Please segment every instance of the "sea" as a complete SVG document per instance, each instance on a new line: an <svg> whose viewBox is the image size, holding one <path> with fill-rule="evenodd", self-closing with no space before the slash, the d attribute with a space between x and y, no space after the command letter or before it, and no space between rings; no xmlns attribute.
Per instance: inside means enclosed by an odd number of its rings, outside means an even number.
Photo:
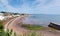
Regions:
<svg viewBox="0 0 60 36"><path fill-rule="evenodd" d="M47 26L51 23L50 22L54 23L58 25L60 25L60 15L47 14L30 14L29 17L27 17L24 21L24 23L29 24L33 24L38 25Z"/></svg>

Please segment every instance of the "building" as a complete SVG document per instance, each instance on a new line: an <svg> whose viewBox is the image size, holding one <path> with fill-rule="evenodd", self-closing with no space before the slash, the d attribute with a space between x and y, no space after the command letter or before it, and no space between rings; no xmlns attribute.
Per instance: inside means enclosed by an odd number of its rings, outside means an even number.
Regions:
<svg viewBox="0 0 60 36"><path fill-rule="evenodd" d="M4 18L5 18L3 13L0 13L0 20L4 20Z"/></svg>
<svg viewBox="0 0 60 36"><path fill-rule="evenodd" d="M0 19L1 21L4 20L11 18L12 18L12 14L11 16L10 14L5 16L4 13L0 13Z"/></svg>

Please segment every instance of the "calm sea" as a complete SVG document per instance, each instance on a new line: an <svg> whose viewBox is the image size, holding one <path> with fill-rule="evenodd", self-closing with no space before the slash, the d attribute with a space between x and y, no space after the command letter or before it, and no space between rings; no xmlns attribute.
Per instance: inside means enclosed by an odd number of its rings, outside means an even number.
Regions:
<svg viewBox="0 0 60 36"><path fill-rule="evenodd" d="M59 26L60 24L60 15L52 15L40 14L31 14L29 17L28 16L24 22L28 24L33 24L45 26L49 25L50 22L57 23Z"/></svg>

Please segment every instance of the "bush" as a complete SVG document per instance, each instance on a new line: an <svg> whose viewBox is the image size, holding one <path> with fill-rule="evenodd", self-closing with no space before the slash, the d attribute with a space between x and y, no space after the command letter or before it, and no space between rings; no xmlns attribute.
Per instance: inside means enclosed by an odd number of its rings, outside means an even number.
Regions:
<svg viewBox="0 0 60 36"><path fill-rule="evenodd" d="M0 22L0 30L4 29L3 28L3 25L1 21Z"/></svg>

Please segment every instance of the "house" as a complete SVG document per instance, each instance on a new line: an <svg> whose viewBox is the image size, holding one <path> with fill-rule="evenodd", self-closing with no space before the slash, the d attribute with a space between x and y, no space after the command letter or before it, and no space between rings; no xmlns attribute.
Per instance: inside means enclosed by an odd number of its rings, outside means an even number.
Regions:
<svg viewBox="0 0 60 36"><path fill-rule="evenodd" d="M12 15L9 14L5 16L5 14L4 13L0 13L0 19L1 21L4 20L11 18L12 18Z"/></svg>
<svg viewBox="0 0 60 36"><path fill-rule="evenodd" d="M4 20L5 17L4 16L0 16L0 20Z"/></svg>
<svg viewBox="0 0 60 36"><path fill-rule="evenodd" d="M4 20L4 18L5 18L3 13L0 13L0 20Z"/></svg>
<svg viewBox="0 0 60 36"><path fill-rule="evenodd" d="M13 15L13 17L19 17L21 15Z"/></svg>

